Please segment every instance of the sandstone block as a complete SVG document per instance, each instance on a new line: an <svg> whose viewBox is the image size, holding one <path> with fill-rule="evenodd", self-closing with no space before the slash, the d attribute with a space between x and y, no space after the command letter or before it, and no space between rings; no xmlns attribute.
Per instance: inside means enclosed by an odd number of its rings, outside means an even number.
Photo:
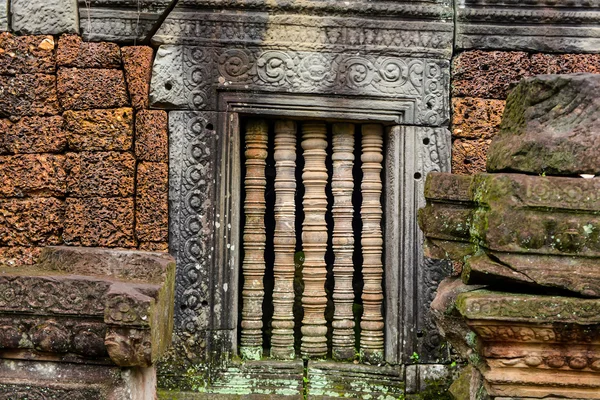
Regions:
<svg viewBox="0 0 600 400"><path fill-rule="evenodd" d="M0 208L2 211L0 214L0 246L40 246L61 244L62 240L61 235L64 222L64 217L65 209L64 202L54 198L35 198L31 199L16 199L0 200Z"/></svg>
<svg viewBox="0 0 600 400"><path fill-rule="evenodd" d="M600 100L597 95L600 88L600 74L571 74L569 75L543 75L523 80L508 97L500 132L494 139L489 149L487 167L489 172L500 171L516 171L526 173L559 175L600 174L600 139L597 134L600 129L600 121L597 116L600 111Z"/></svg>
<svg viewBox="0 0 600 400"><path fill-rule="evenodd" d="M135 160L131 153L108 152L84 152L80 153L68 153L65 164L65 168L67 175L67 192L70 197L124 197L133 196L134 190Z"/></svg>
<svg viewBox="0 0 600 400"><path fill-rule="evenodd" d="M67 198L66 205L63 239L66 244L81 246L126 247L135 247L134 228L134 203L133 198Z"/></svg>
<svg viewBox="0 0 600 400"><path fill-rule="evenodd" d="M524 52L478 51L468 51L460 54L453 62L454 76L452 86L452 95L459 97L471 97L493 99L505 99L511 86L524 77L532 75L530 62L528 54Z"/></svg>
<svg viewBox="0 0 600 400"><path fill-rule="evenodd" d="M136 110L148 109L148 102L150 83L152 73L153 51L152 47L142 46L122 47L123 61L128 89L131 97L132 105Z"/></svg>
<svg viewBox="0 0 600 400"><path fill-rule="evenodd" d="M130 108L119 108L117 109L105 109L78 111L68 110L63 115L65 119L68 132L68 139L70 150L81 151L114 150L123 151L130 150L133 142L133 110Z"/></svg>
<svg viewBox="0 0 600 400"><path fill-rule="evenodd" d="M47 34L56 35L64 33L79 33L79 28L78 7L77 0L46 0L42 1L20 0L11 0L11 24L12 30L20 34Z"/></svg>
<svg viewBox="0 0 600 400"><path fill-rule="evenodd" d="M93 69L59 68L57 76L57 90L60 101L64 109L80 110L89 109L116 108L126 106L130 103L126 90L124 77L122 71L113 69Z"/></svg>
<svg viewBox="0 0 600 400"><path fill-rule="evenodd" d="M157 163L143 162L138 164L137 181L136 206L136 237L140 241L167 242L168 236L168 164L164 163Z"/></svg>
<svg viewBox="0 0 600 400"><path fill-rule="evenodd" d="M7 32L0 34L0 74L5 75L42 73L40 74L51 74L55 72L55 60L54 51L55 45L53 36L15 36Z"/></svg>
<svg viewBox="0 0 600 400"><path fill-rule="evenodd" d="M35 263L39 257L41 253L42 249L41 247L33 247L15 246L13 247L0 247L0 266L8 266L31 265Z"/></svg>
<svg viewBox="0 0 600 400"><path fill-rule="evenodd" d="M452 131L453 137L472 139L488 139L492 137L499 131L502 115L505 105L505 101L501 100L493 100L474 98L452 98L452 104L453 110Z"/></svg>
<svg viewBox="0 0 600 400"><path fill-rule="evenodd" d="M479 172L485 172L487 153L490 143L490 139L469 140L461 139L457 139L453 141L452 150L452 172L456 174L461 174L470 175Z"/></svg>
<svg viewBox="0 0 600 400"><path fill-rule="evenodd" d="M94 68L121 68L121 53L118 45L113 43L101 42L83 42L83 39L77 35L64 35L59 38L56 57L57 65L61 67Z"/></svg>
<svg viewBox="0 0 600 400"><path fill-rule="evenodd" d="M31 117L24 117L10 126L3 136L2 141L7 152L19 154L28 153L60 153L65 149L67 142L67 136L64 129L64 119L60 116L42 117L36 116ZM2 132L2 122L0 122L0 132Z"/></svg>
<svg viewBox="0 0 600 400"><path fill-rule="evenodd" d="M143 161L168 162L168 127L167 112L160 110L142 110L137 113L136 118L136 136L135 153L137 158Z"/></svg>
<svg viewBox="0 0 600 400"><path fill-rule="evenodd" d="M26 155L4 156L0 157L0 197L22 197L30 195L41 196L64 196L66 188L66 174L64 168L65 157L61 155L39 154L28 154Z"/></svg>
<svg viewBox="0 0 600 400"><path fill-rule="evenodd" d="M20 74L12 77L6 76L0 76L0 116L52 115L58 114L62 111L58 101L56 87L56 77L52 75L36 74Z"/></svg>

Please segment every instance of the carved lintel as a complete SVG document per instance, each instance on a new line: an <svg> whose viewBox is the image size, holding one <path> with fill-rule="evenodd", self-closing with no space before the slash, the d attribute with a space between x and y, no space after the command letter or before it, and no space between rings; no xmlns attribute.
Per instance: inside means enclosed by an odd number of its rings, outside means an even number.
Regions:
<svg viewBox="0 0 600 400"><path fill-rule="evenodd" d="M242 267L244 278L242 297L243 301L242 308L241 355L247 359L260 359L262 355L262 305L264 297L264 286L263 282L265 267L264 253L266 240L265 223L265 213L266 209L265 196L266 181L265 172L267 153L267 143L268 127L265 120L252 120L247 123L245 137L246 141L245 162L246 167L244 208L245 214L245 223L243 235L244 251L244 258Z"/></svg>
<svg viewBox="0 0 600 400"><path fill-rule="evenodd" d="M276 164L275 191L276 195L275 206L274 259L273 322L271 356L280 359L291 359L295 358L294 343L294 316L293 312L294 296L294 275L295 269L294 258L296 241L295 226L295 202L296 182L295 178L296 158L296 124L292 121L282 121L275 122L275 139L274 157Z"/></svg>
<svg viewBox="0 0 600 400"><path fill-rule="evenodd" d="M325 189L328 177L325 163L327 143L326 138L326 125L322 123L305 123L302 127L303 138L302 145L305 164L302 176L305 192L303 203L305 217L303 222L302 243L305 257L303 267L304 290L302 298L302 303L304 310L301 350L303 357L314 358L320 358L326 356L327 348L325 311L327 300L325 289L326 275L325 255L327 248L328 233L325 218L327 203Z"/></svg>
<svg viewBox="0 0 600 400"><path fill-rule="evenodd" d="M354 184L352 172L354 163L354 125L347 123L333 124L333 137L332 141L333 151L332 159L333 167L332 181L331 185L334 202L332 209L334 222L333 237L332 241L335 260L333 269L335 284L333 296L335 310L333 320L332 354L335 360L350 360L354 358L355 352L354 324L353 313L354 292L352 286L354 267L353 261L354 241L354 235L352 223L354 210L352 200Z"/></svg>
<svg viewBox="0 0 600 400"><path fill-rule="evenodd" d="M361 215L363 225L361 238L363 259L363 264L362 268L364 285L362 296L363 304L363 313L361 321L361 336L360 347L361 359L365 362L371 364L381 364L384 360L384 336L383 332L384 324L382 313L383 294L382 289L383 268L382 259L383 239L381 225L382 213L381 199L382 187L381 174L383 158L382 150L383 144L383 129L381 125L373 124L364 124L362 128L362 153L361 157L363 176L361 187L363 197Z"/></svg>

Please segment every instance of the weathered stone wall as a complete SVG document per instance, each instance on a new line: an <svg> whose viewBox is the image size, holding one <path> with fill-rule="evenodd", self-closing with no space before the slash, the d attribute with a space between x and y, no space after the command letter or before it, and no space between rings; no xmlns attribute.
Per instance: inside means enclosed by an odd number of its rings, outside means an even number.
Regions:
<svg viewBox="0 0 600 400"><path fill-rule="evenodd" d="M506 98L509 92L522 78L542 74L561 74L583 72L600 73L600 54L558 54L474 50L462 52L453 58L452 82L451 89L453 147L452 148L452 172L459 174L472 174L485 171L487 152L492 137L498 132Z"/></svg>
<svg viewBox="0 0 600 400"><path fill-rule="evenodd" d="M121 47L112 43L84 43L78 35L48 36L15 36L9 33L1 33L0 41L0 265L32 264L44 245L65 245L137 248L147 250L166 250L168 235L168 176L167 113L159 110L148 110L148 91L154 50L148 47Z"/></svg>

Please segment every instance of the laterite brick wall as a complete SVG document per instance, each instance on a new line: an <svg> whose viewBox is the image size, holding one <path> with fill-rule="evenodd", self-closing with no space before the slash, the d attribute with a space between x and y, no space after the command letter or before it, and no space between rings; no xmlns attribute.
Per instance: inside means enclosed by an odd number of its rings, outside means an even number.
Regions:
<svg viewBox="0 0 600 400"><path fill-rule="evenodd" d="M506 98L511 88L524 77L542 74L573 73L580 72L600 73L600 54L551 54L497 51L467 51L456 56L453 61L452 80L452 131L453 137L452 160L452 173L471 174L481 171L485 171L486 155L492 137L498 132Z"/></svg>
<svg viewBox="0 0 600 400"><path fill-rule="evenodd" d="M154 50L148 47L121 47L112 43L84 43L78 35L50 36L16 36L3 32L0 36L0 265L33 264L41 248L48 245L102 246L166 251L168 236L168 157L167 114L163 111L148 109L148 92Z"/></svg>

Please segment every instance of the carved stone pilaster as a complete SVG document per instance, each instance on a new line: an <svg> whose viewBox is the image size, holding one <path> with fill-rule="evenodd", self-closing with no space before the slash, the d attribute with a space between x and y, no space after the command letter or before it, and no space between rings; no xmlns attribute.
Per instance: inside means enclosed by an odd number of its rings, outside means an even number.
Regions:
<svg viewBox="0 0 600 400"><path fill-rule="evenodd" d="M303 272L304 288L302 303L304 310L301 350L303 357L318 358L326 356L327 348L325 310L327 303L325 288L327 271L324 257L327 249L328 233L325 218L327 203L325 188L328 176L325 163L327 143L326 138L326 125L322 123L303 123L302 128L303 139L302 143L305 165L302 176L305 192L303 203L305 217L303 223L302 237L304 256Z"/></svg>
<svg viewBox="0 0 600 400"><path fill-rule="evenodd" d="M242 294L241 355L246 359L259 360L262 356L262 304L264 297L264 280L265 262L264 255L266 239L265 222L265 212L266 208L265 197L266 180L265 172L267 153L267 143L268 127L265 120L250 120L246 127L245 139L246 143L245 157L246 173L244 183L246 196L244 201L245 223L243 235L244 257L242 268L244 281Z"/></svg>
<svg viewBox="0 0 600 400"><path fill-rule="evenodd" d="M274 250L275 254L274 267L273 314L271 346L271 356L280 359L291 359L295 358L294 343L294 316L293 312L294 298L294 277L295 269L294 258L296 241L295 226L295 202L296 182L295 178L296 158L296 124L292 121L275 121L275 142L274 157L276 165L275 191L276 195L275 206L275 223Z"/></svg>
<svg viewBox="0 0 600 400"><path fill-rule="evenodd" d="M372 364L381 364L384 360L384 322L382 312L383 293L382 289L383 267L382 261L383 245L383 238L381 226L381 221L383 213L381 202L382 185L381 176L383 157L382 151L383 143L383 126L374 124L364 124L362 128L362 153L361 157L363 176L361 187L363 199L361 210L361 216L363 225L361 238L363 259L363 264L362 268L364 285L362 296L363 304L363 313L361 321L361 339L360 348L361 358L366 362Z"/></svg>
<svg viewBox="0 0 600 400"><path fill-rule="evenodd" d="M335 285L333 293L333 297L335 310L333 320L332 354L335 360L350 360L354 358L355 352L354 323L353 313L354 293L352 284L354 268L353 258L354 246L354 233L352 224L354 210L352 202L352 196L354 185L352 172L354 163L354 124L333 124L333 137L332 141L333 153L332 158L333 170L331 187L334 200L332 209L334 222L333 237L332 241L335 260L333 269Z"/></svg>

